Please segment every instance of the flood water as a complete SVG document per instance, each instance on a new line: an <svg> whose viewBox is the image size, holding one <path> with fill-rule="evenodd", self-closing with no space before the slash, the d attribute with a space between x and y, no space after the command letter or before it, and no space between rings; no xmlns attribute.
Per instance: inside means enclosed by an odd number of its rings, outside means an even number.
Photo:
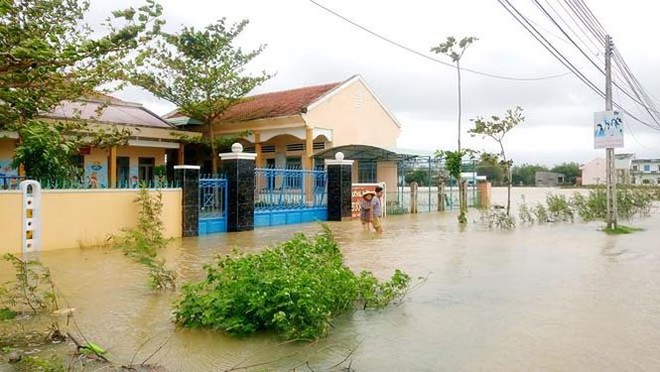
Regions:
<svg viewBox="0 0 660 372"><path fill-rule="evenodd" d="M356 311L337 320L328 337L311 344L286 344L270 334L238 339L214 331L180 329L171 322L171 305L178 294L153 292L147 288L145 272L118 252L105 249L76 249L42 253L42 261L52 269L54 280L71 306L76 308L75 321L88 339L108 349L111 359L127 364L137 351L136 361L141 361L166 341L166 345L151 361L174 371L220 371L253 365L249 370L338 370L349 365L356 371L425 371L596 370L601 371L660 370L660 214L656 209L650 217L626 223L646 230L629 235L609 236L599 231L600 223L569 223L518 228L509 232L490 231L473 222L479 215L473 211L468 228L460 232L455 213L437 213L388 217L384 223L385 232L380 236L362 233L359 221L328 224L336 234L348 265L355 271L366 269L385 279L398 267L413 276L427 278L398 305L379 311ZM287 239L295 232L315 233L319 227L313 224L176 240L165 254L183 281L202 277L201 266L218 254L230 253L231 249L256 250ZM514 189L514 205L523 193L529 203L543 199L550 189ZM493 201L504 204L504 189L493 189ZM7 266L0 266L0 279L6 280ZM551 190L556 193L572 194L571 190ZM0 363L0 370L12 370Z"/></svg>

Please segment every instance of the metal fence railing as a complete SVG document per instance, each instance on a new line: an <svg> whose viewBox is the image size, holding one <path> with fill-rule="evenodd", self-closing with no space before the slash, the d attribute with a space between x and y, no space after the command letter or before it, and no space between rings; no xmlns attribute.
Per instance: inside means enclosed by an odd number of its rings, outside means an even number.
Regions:
<svg viewBox="0 0 660 372"><path fill-rule="evenodd" d="M200 178L199 183L199 204L200 212L199 219L212 218L225 218L226 214L228 201L227 198L227 180L222 178Z"/></svg>
<svg viewBox="0 0 660 372"><path fill-rule="evenodd" d="M326 190L327 182L327 173L323 170L286 169L272 168L257 168L255 171L255 211L314 208L325 207L327 204L327 194Z"/></svg>
<svg viewBox="0 0 660 372"><path fill-rule="evenodd" d="M102 189L110 189L107 185L89 181L82 179L48 179L39 181L43 190L63 190ZM138 189L142 187L164 189L181 187L178 183L172 180L161 179L145 180L140 180L137 179L129 181L118 181L116 186L111 189ZM17 190L21 181L27 178L20 176L0 176L0 190Z"/></svg>

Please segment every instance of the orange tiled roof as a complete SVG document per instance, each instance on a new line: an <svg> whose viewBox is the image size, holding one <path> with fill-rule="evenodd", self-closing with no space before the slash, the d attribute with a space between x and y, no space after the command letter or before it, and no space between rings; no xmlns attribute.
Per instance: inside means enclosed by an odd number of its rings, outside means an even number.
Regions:
<svg viewBox="0 0 660 372"><path fill-rule="evenodd" d="M341 84L341 82L307 87L283 91L262 94L246 97L243 101L236 104L231 107L225 112L221 118L222 121L245 121L259 119L294 115L299 114L308 106L315 101Z"/></svg>

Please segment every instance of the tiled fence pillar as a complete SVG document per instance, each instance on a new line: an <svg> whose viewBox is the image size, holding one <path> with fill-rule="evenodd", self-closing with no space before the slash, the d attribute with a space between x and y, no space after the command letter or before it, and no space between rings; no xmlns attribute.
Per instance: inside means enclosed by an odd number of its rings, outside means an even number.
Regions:
<svg viewBox="0 0 660 372"><path fill-rule="evenodd" d="M199 230L199 190L200 166L188 165L174 165L175 180L182 188L182 202L183 206L182 211L182 233L184 237L198 236Z"/></svg>
<svg viewBox="0 0 660 372"><path fill-rule="evenodd" d="M228 185L227 231L232 232L254 230L254 205L255 183L255 161L258 154L248 153L243 153L243 148L241 144L236 143L232 145L232 153L224 153L220 154L221 162L221 170L227 179Z"/></svg>
<svg viewBox="0 0 660 372"><path fill-rule="evenodd" d="M325 160L325 164L327 168L327 197L328 221L340 221L345 218L351 218L352 214L352 170L353 160L344 160L344 153L338 152L335 156L335 160Z"/></svg>

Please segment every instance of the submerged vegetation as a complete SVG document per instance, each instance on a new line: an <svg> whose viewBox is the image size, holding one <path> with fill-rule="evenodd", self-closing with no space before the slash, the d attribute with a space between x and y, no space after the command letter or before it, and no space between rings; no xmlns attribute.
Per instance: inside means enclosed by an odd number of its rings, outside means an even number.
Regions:
<svg viewBox="0 0 660 372"><path fill-rule="evenodd" d="M587 196L577 192L570 198L563 195L548 194L544 203L539 203L530 207L523 196L523 201L519 208L519 219L524 224L540 224L552 222L572 222L578 217L585 222L604 220L607 212L606 191L603 187L591 189ZM619 218L629 220L633 218L646 216L650 214L653 202L657 198L652 189L640 187L619 187L617 191L617 212Z"/></svg>
<svg viewBox="0 0 660 372"><path fill-rule="evenodd" d="M616 227L608 228L604 228L603 230L606 234L613 235L631 234L631 233L639 231L643 231L643 229L623 225L619 225Z"/></svg>
<svg viewBox="0 0 660 372"><path fill-rule="evenodd" d="M54 311L58 309L57 299L55 293L54 285L51 279L50 270L38 260L24 260L12 254L4 254L3 259L11 264L15 273L13 280L0 285L0 320L5 319L11 319L21 313L36 313L44 311Z"/></svg>
<svg viewBox="0 0 660 372"><path fill-rule="evenodd" d="M326 336L334 317L358 306L363 309L375 309L385 307L405 294L410 284L410 277L397 269L389 281L381 282L370 272L364 271L357 275L344 264L341 252L329 229L324 226L323 231L312 238L299 234L288 241L259 253L221 257L214 263L206 266L207 276L202 282L188 284L183 287L182 298L176 306L175 315L176 322L186 327L206 327L224 331L234 335L246 335L261 331L272 331L287 339L311 340Z"/></svg>
<svg viewBox="0 0 660 372"><path fill-rule="evenodd" d="M125 229L121 236L115 237L114 242L115 246L121 249L125 254L146 267L149 271L149 282L152 287L158 289L175 289L176 274L165 266L165 260L158 257L158 252L164 248L168 242L163 233L164 228L161 216L163 207L161 191L158 191L153 196L143 184L140 189L138 197L135 201L140 207L137 227L130 229Z"/></svg>

